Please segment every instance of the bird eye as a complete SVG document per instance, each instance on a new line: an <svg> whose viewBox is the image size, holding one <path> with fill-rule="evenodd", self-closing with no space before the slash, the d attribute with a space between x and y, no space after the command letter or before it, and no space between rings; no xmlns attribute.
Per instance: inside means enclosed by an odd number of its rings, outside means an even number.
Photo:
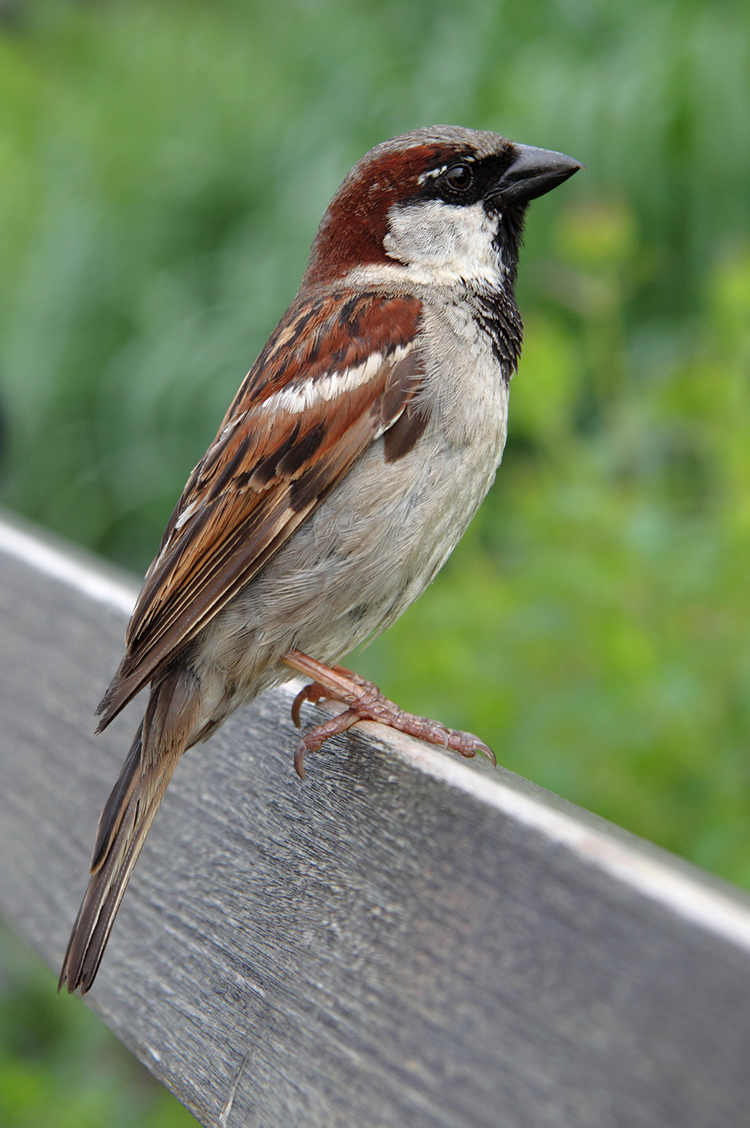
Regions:
<svg viewBox="0 0 750 1128"><path fill-rule="evenodd" d="M460 191L464 191L468 189L472 183L473 177L471 169L466 165L461 164L454 167L445 174L445 178L451 188Z"/></svg>

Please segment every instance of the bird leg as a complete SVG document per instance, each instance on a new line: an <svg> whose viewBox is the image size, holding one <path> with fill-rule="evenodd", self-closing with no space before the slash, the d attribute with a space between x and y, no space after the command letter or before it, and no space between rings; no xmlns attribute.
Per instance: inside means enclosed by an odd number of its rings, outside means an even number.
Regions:
<svg viewBox="0 0 750 1128"><path fill-rule="evenodd" d="M304 778L303 758L306 751L318 751L327 739L350 728L360 720L375 721L429 742L455 751L467 758L473 758L479 750L496 765L495 755L489 747L472 734L447 728L439 722L403 711L393 702L387 699L375 685L342 666L329 667L309 657L299 650L291 650L282 658L286 664L313 681L298 693L292 705L292 717L296 726L300 728L300 708L305 701L316 703L322 700L338 701L347 706L344 711L327 721L315 726L304 735L295 753L295 769L300 778Z"/></svg>

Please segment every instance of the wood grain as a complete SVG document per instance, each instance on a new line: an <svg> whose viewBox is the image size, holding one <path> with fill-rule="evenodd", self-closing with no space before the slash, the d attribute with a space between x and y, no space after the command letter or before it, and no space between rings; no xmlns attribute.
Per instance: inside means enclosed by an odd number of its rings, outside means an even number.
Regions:
<svg viewBox="0 0 750 1128"><path fill-rule="evenodd" d="M267 695L182 761L139 862L88 1004L205 1125L446 1128L454 1126L602 1128L646 1125L697 1128L745 1123L750 1102L750 908L740 893L507 773L468 764L399 736L384 744L375 725L338 739L308 762L304 785L291 769L295 741L288 690ZM104 596L97 599L2 547L0 535L0 914L57 969L84 886L98 815L130 741L138 704L101 737L93 738L93 710L120 656L126 615ZM104 566L63 551L89 579L110 576Z"/></svg>

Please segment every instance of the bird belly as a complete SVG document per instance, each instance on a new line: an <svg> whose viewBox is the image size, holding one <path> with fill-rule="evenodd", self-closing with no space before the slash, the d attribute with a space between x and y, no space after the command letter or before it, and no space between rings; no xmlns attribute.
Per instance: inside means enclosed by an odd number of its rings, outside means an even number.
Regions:
<svg viewBox="0 0 750 1128"><path fill-rule="evenodd" d="M199 636L196 669L201 679L206 710L214 728L228 713L269 686L294 676L280 660L289 649L298 648L327 665L341 660L346 654L392 624L426 588L460 539L494 479L506 438L507 386L496 381L498 391L489 416L484 410L481 428L445 426L445 420L433 421L413 450L395 462L386 462L382 438L372 445L291 538Z"/></svg>

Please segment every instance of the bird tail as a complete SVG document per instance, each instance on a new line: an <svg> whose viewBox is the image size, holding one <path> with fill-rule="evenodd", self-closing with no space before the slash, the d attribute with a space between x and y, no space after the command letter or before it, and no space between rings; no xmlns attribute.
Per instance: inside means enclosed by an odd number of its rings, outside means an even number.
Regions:
<svg viewBox="0 0 750 1128"><path fill-rule="evenodd" d="M58 990L65 986L71 993L78 989L84 994L90 989L97 972L121 901L152 822L180 757L188 744L198 711L197 681L189 671L184 668L173 671L152 689L146 713L133 742L128 756L101 815L91 866L91 877L72 931L62 966Z"/></svg>

